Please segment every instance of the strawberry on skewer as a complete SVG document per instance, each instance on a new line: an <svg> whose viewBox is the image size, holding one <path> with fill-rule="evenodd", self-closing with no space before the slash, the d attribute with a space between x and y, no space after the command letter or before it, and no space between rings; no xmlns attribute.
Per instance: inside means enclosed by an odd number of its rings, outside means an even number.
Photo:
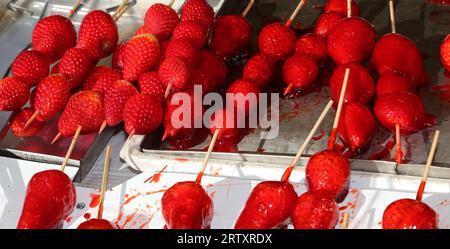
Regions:
<svg viewBox="0 0 450 249"><path fill-rule="evenodd" d="M169 4L167 5L162 4L158 3L152 5L147 11L145 15L144 22L144 27L143 25L144 32L152 34L157 38L159 42L169 39L172 35L174 30L180 21L177 13L173 10L172 6L175 0L171 0Z"/></svg>
<svg viewBox="0 0 450 249"><path fill-rule="evenodd" d="M227 59L238 55L248 48L250 44L252 36L252 26L246 18L245 18L248 13L254 4L255 0L250 0L247 6L241 15L227 15L219 17L215 22L213 26L211 38L210 43L211 50L216 53L219 58Z"/></svg>
<svg viewBox="0 0 450 249"><path fill-rule="evenodd" d="M204 28L208 30L213 24L214 20L214 11L212 7L204 0L188 0L183 6L183 7L181 11L181 20L182 22L187 21L193 21L197 22L203 26Z"/></svg>
<svg viewBox="0 0 450 249"><path fill-rule="evenodd" d="M11 67L11 72L13 76L17 77L22 80L22 82L29 86L30 88L37 85L41 80L48 76L50 69L50 63L44 55L36 51L30 50L21 52L15 59Z"/></svg>
<svg viewBox="0 0 450 249"><path fill-rule="evenodd" d="M43 122L36 120L30 124L26 126L25 125L28 120L33 114L33 110L29 108L24 108L19 112L15 114L12 120L11 125L11 130L16 137L29 137L34 135L39 132L42 128L44 124Z"/></svg>
<svg viewBox="0 0 450 249"><path fill-rule="evenodd" d="M179 182L167 189L162 197L161 202L162 212L167 228L172 229L206 229L210 228L214 208L212 200L201 185L201 181L215 144L219 134L219 129L217 129L213 136L203 161L201 169L198 174L195 181Z"/></svg>
<svg viewBox="0 0 450 249"><path fill-rule="evenodd" d="M445 69L446 70L449 72L450 72L450 35L447 35L445 39L443 41L440 48L440 54L441 62Z"/></svg>
<svg viewBox="0 0 450 249"><path fill-rule="evenodd" d="M108 145L106 149L105 161L104 162L103 174L100 193L100 200L99 202L97 218L90 219L80 224L76 229L118 229L118 226L107 220L103 219L103 209L106 189L107 187L109 169L111 154L111 145Z"/></svg>
<svg viewBox="0 0 450 249"><path fill-rule="evenodd" d="M0 80L0 111L13 111L18 110L24 105L25 105L28 100L30 95L29 91L29 87L19 79L15 77L7 77Z"/></svg>
<svg viewBox="0 0 450 249"><path fill-rule="evenodd" d="M333 198L338 202L342 202L345 198L348 192L350 176L350 167L348 159L334 150L338 124L339 124L345 94L350 72L350 68L347 68L345 74L335 118L330 135L328 143L328 149L324 151L317 153L310 158L306 167L306 179L308 191L317 192L321 192Z"/></svg>
<svg viewBox="0 0 450 249"><path fill-rule="evenodd" d="M123 80L117 80L106 93L104 96L105 116L105 121L107 125L111 126L115 126L120 123L123 119L123 114L126 102L133 96L138 94L137 90L132 84L127 81ZM100 128L100 133L104 129ZM102 128L104 125L102 123Z"/></svg>
<svg viewBox="0 0 450 249"><path fill-rule="evenodd" d="M47 121L62 110L66 104L70 96L70 85L62 76L58 75L50 75L40 82L36 89L32 109L33 107L34 112L25 125L24 128L26 128L36 119L41 122Z"/></svg>
<svg viewBox="0 0 450 249"><path fill-rule="evenodd" d="M382 224L383 229L436 229L438 228L436 212L430 207L422 201L422 197L428 175L436 149L440 133L438 129L435 133L432 145L430 150L421 182L418 189L416 199L402 199L395 201L389 205L383 213Z"/></svg>
<svg viewBox="0 0 450 249"><path fill-rule="evenodd" d="M295 49L296 37L294 32L289 28L292 22L305 4L305 0L301 0L292 14L285 24L279 23L273 23L265 26L260 32L258 42L259 48L261 53L269 57L275 61L280 61L285 59L293 53Z"/></svg>
<svg viewBox="0 0 450 249"><path fill-rule="evenodd" d="M264 229L279 228L285 225L287 220L293 213L297 197L294 187L289 182L289 178L298 161L328 112L331 108L334 101L330 100L311 130L294 158L289 166L285 171L280 181L267 181L259 183L252 191L242 211L235 224L235 229Z"/></svg>

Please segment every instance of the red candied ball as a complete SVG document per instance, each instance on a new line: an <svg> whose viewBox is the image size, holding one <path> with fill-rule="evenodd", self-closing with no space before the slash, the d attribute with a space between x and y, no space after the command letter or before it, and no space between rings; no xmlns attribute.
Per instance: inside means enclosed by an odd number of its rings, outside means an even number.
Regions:
<svg viewBox="0 0 450 249"><path fill-rule="evenodd" d="M18 229L55 229L62 226L65 219L71 214L75 207L76 199L76 189L71 179L63 172L59 170L46 170L33 175L27 186L26 194L21 216L17 226Z"/></svg>
<svg viewBox="0 0 450 249"><path fill-rule="evenodd" d="M387 34L380 38L375 45L372 55L371 63L379 75L383 75L388 72L393 72L398 73L410 78L416 87L417 86L429 80L424 68L422 54L416 46L410 39L398 34Z"/></svg>
<svg viewBox="0 0 450 249"><path fill-rule="evenodd" d="M356 101L365 105L369 104L373 97L375 92L375 88L373 80L367 69L360 65L351 63L353 64L339 65L335 70L332 75L330 79L330 88L331 96L335 104L338 103L341 91L346 69L348 67L350 71L346 90L344 97L344 103Z"/></svg>
<svg viewBox="0 0 450 249"><path fill-rule="evenodd" d="M272 77L273 73L273 68L274 64L273 61L262 54L257 54L250 58L245 65L243 72L243 78L250 81L256 85L261 89L266 88L269 83Z"/></svg>
<svg viewBox="0 0 450 249"><path fill-rule="evenodd" d="M207 1L203 0L188 0L183 6L182 10L181 11L181 21L195 21L199 23L205 27L203 28L209 29L213 24L214 20L214 16L215 14L213 8L209 5Z"/></svg>
<svg viewBox="0 0 450 249"><path fill-rule="evenodd" d="M375 115L380 123L386 128L394 132L397 123L400 127L401 134L408 134L416 132L424 128L433 126L436 122L434 115L427 114L424 106L419 96L408 92L397 92L395 93L386 94L379 97L376 102L374 108Z"/></svg>
<svg viewBox="0 0 450 249"><path fill-rule="evenodd" d="M211 221L213 216L213 202L208 194L200 184L190 181L185 182L178 182L164 192L164 194L161 200L161 204L162 212L167 228L172 229L205 229L210 228Z"/></svg>
<svg viewBox="0 0 450 249"><path fill-rule="evenodd" d="M378 81L376 85L376 94L377 96L381 96L385 94L404 91L413 93L415 90L414 85L410 80L410 79L399 74L386 72L386 73L381 76Z"/></svg>
<svg viewBox="0 0 450 249"><path fill-rule="evenodd" d="M310 87L317 78L319 71L318 67L315 61L305 56L300 54L296 54L286 60L283 66L283 78L288 86L288 93L290 93L290 89L300 89L298 90L304 89Z"/></svg>
<svg viewBox="0 0 450 249"><path fill-rule="evenodd" d="M223 108L218 110L212 114L210 123L209 124L209 130L211 135L213 135L217 129L221 129L218 136L218 141L225 141L229 142L238 140L239 132L237 128L237 120L236 113L231 113L227 108ZM232 121L228 121L227 119L231 119L232 117Z"/></svg>
<svg viewBox="0 0 450 249"><path fill-rule="evenodd" d="M107 220L103 219L90 219L80 224L77 228L78 229L99 229L103 230L110 229L119 229L119 227L115 224Z"/></svg>
<svg viewBox="0 0 450 249"><path fill-rule="evenodd" d="M34 135L39 132L42 128L44 124L45 123L37 120L35 120L25 129L24 127L31 117L33 116L34 112L31 108L25 108L13 116L13 119L11 123L11 130L16 137L29 137Z"/></svg>
<svg viewBox="0 0 450 249"><path fill-rule="evenodd" d="M295 54L301 54L307 56L316 61L320 63L324 61L327 55L327 48L326 39L321 36L311 33L304 35L300 37L296 44Z"/></svg>
<svg viewBox="0 0 450 249"><path fill-rule="evenodd" d="M370 54L375 44L376 34L372 25L362 18L356 17L349 18L345 18L335 25L328 35L327 44L328 52L332 59L338 64L355 63L362 63Z"/></svg>
<svg viewBox="0 0 450 249"><path fill-rule="evenodd" d="M338 221L339 217L339 212L338 205L334 199L330 197L319 192L306 192L299 197L297 201L291 218L295 229L333 229L336 225Z"/></svg>
<svg viewBox="0 0 450 249"><path fill-rule="evenodd" d="M265 55L276 61L284 60L288 57L293 53L295 49L296 37L294 32L287 26L281 23L273 23L265 26L260 32L258 42L260 51Z"/></svg>
<svg viewBox="0 0 450 249"><path fill-rule="evenodd" d="M51 63L55 62L61 58L66 51L70 48L75 46L77 37L76 32L74 26L71 21L67 18L60 15L52 15L44 18L37 22L32 34L32 50L36 51L41 53L47 57Z"/></svg>
<svg viewBox="0 0 450 249"><path fill-rule="evenodd" d="M191 40L185 38L181 38L179 39L174 39L169 42L166 49L165 50L165 58L175 57L179 57L184 59L192 67L194 67L199 63L200 59L200 51L197 47Z"/></svg>
<svg viewBox="0 0 450 249"><path fill-rule="evenodd" d="M248 48L251 42L252 34L252 26L245 17L238 15L226 15L217 19L213 25L211 41L210 42L210 46L213 52L214 52L221 58L227 59L241 54L244 50Z"/></svg>
<svg viewBox="0 0 450 249"><path fill-rule="evenodd" d="M21 52L15 59L11 66L11 72L13 76L17 77L23 81L28 87L32 87L37 85L40 81L49 75L50 67L50 63L48 59L42 54L39 52L30 50Z"/></svg>
<svg viewBox="0 0 450 249"><path fill-rule="evenodd" d="M298 196L293 187L289 182L283 181L266 181L260 183L254 187L234 227L236 229L269 229L280 228L286 224L292 213Z"/></svg>
<svg viewBox="0 0 450 249"><path fill-rule="evenodd" d="M207 33L205 29L202 25L197 22L193 21L183 21L178 24L173 32L173 34L172 39L176 39L183 38L189 39L199 48L203 48L207 41Z"/></svg>
<svg viewBox="0 0 450 249"><path fill-rule="evenodd" d="M97 67L93 69L93 70L84 82L83 85L83 90L91 90L96 91L104 95L108 89L112 86L114 82L121 79L121 77L122 77L120 72L114 69L108 67L102 66L97 66Z"/></svg>
<svg viewBox="0 0 450 249"><path fill-rule="evenodd" d="M192 71L190 66L187 61L179 57L171 57L165 59L161 64L158 71L159 77L165 88L171 85L171 89L177 91L189 90L192 86Z"/></svg>
<svg viewBox="0 0 450 249"><path fill-rule="evenodd" d="M344 143L350 147L352 151L357 152L363 149L368 145L374 134L376 122L374 117L370 109L364 105L360 103L356 102L352 102L344 104L342 111L338 128L338 132L340 136Z"/></svg>
<svg viewBox="0 0 450 249"><path fill-rule="evenodd" d="M88 55L85 50L78 48L70 48L63 56L60 62L58 67L59 71L68 82L70 84L70 88L73 89L77 88L89 75L93 68L92 60Z"/></svg>
<svg viewBox="0 0 450 249"><path fill-rule="evenodd" d="M236 110L240 110L239 108L245 107L245 116L248 116L249 112L257 111L258 104L258 100L260 91L258 86L250 82L243 79L238 79L231 84L228 88L226 93L234 94L235 98L234 103L234 107ZM240 113L237 114L240 115Z"/></svg>
<svg viewBox="0 0 450 249"><path fill-rule="evenodd" d="M130 135L145 135L150 133L156 130L162 122L163 118L163 113L164 111L161 102L156 98L150 95L142 94L138 94L129 98L125 105L123 113L124 127L126 132Z"/></svg>
<svg viewBox="0 0 450 249"><path fill-rule="evenodd" d="M201 103L202 99L195 99L194 91L185 92L179 93L173 95L167 100L164 121L165 136L173 138L176 137L184 137L189 136L193 134L196 123L202 124L203 120L203 106ZM190 117L185 117L184 113L185 114L190 114ZM175 125L173 122L181 122Z"/></svg>
<svg viewBox="0 0 450 249"><path fill-rule="evenodd" d="M347 0L328 0L324 8L324 12L337 12L347 16L347 11L348 7ZM355 0L351 0L351 16L358 16L360 15L360 11L359 6Z"/></svg>
<svg viewBox="0 0 450 249"><path fill-rule="evenodd" d="M163 41L169 39L172 35L173 31L179 22L179 18L177 13L169 6L164 4L156 3L151 6L146 12L144 20L144 24L146 32L150 33L157 37L158 41Z"/></svg>
<svg viewBox="0 0 450 249"><path fill-rule="evenodd" d="M193 69L192 76L192 82L196 85L201 85L204 94L213 91L217 90L225 81L228 73L228 69L225 63L210 51L205 49L200 52L201 59L199 65Z"/></svg>
<svg viewBox="0 0 450 249"><path fill-rule="evenodd" d="M438 227L437 221L438 219L436 212L433 209L423 202L411 199L400 199L390 204L383 213L382 224L383 229L437 229Z"/></svg>
<svg viewBox="0 0 450 249"><path fill-rule="evenodd" d="M161 101L161 103L163 102L164 98L165 90L163 85L159 79L159 77L158 72L147 72L140 76L140 77L137 84L139 89L140 93L147 94L153 96Z"/></svg>
<svg viewBox="0 0 450 249"><path fill-rule="evenodd" d="M447 36L443 41L440 48L441 62L445 69L450 72L450 35L447 35Z"/></svg>
<svg viewBox="0 0 450 249"><path fill-rule="evenodd" d="M350 167L348 159L344 156L334 151L327 150L314 154L309 160L306 167L306 179L308 191L317 192L319 191L331 197L336 199L336 201L340 203L344 200L348 193L350 177Z"/></svg>
<svg viewBox="0 0 450 249"><path fill-rule="evenodd" d="M336 12L327 12L329 13L325 13L321 14L315 24L314 31L315 34L320 35L326 37L335 25L340 21L346 17L346 15Z"/></svg>

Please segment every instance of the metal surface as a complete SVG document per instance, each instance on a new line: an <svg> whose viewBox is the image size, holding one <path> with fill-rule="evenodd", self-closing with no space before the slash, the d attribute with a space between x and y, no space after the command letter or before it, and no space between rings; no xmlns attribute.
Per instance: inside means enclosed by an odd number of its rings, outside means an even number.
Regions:
<svg viewBox="0 0 450 249"><path fill-rule="evenodd" d="M393 159L394 150L387 156L378 160L368 160L370 156L384 148L392 134L378 125L375 136L366 152L356 156L352 163L352 169L364 171L418 175L422 174L422 168L417 166L424 164L430 146L434 129L440 129L442 133L437 153L434 162L435 168L431 177L450 178L450 146L448 142L450 138L450 108L448 104L442 101L431 91L431 86L441 84L448 83L439 59L439 44L450 31L449 24L450 7L441 5L432 4L427 1L411 0L407 1L396 1L397 32L406 36L415 42L424 55L426 69L430 77L431 84L427 87L420 89L419 93L425 104L427 111L437 116L437 127L430 128L411 135L402 137L402 143L405 154L405 164L396 169ZM328 87L323 87L320 91L316 91L297 98L280 100L280 134L276 139L268 140L260 140L258 128L243 139L238 145L238 153L214 153L213 158L219 161L254 163L285 166L290 162L328 100L329 96ZM153 134L143 138L139 138L129 147L125 145L121 155L132 167L142 170L155 170L148 164L160 164L167 160L171 161L178 157L187 158L195 160L204 156L203 150L209 144L209 138L199 145L184 151L172 151L166 142L161 145L158 140L162 134ZM295 5L289 1L259 0L248 16L256 34L265 23L282 20L288 17ZM380 1L360 0L361 15L374 25L379 37L389 31L389 14L387 1ZM308 31L321 11L324 1L308 1L308 5L301 11L294 24L297 33L304 33ZM325 149L334 113L325 119L316 138L305 152L306 157ZM246 2L229 0L225 3L220 13L238 13ZM277 79L271 84L278 84ZM299 164L304 166L304 160Z"/></svg>

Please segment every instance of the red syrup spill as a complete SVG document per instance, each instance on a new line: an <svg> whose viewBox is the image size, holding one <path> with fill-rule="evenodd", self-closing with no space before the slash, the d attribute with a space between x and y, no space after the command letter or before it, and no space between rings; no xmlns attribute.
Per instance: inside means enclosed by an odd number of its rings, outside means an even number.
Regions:
<svg viewBox="0 0 450 249"><path fill-rule="evenodd" d="M312 137L313 140L317 141L322 139L325 135L325 131L323 129L320 134L320 135Z"/></svg>
<svg viewBox="0 0 450 249"><path fill-rule="evenodd" d="M184 163L184 162L188 162L189 160L185 158L175 158L176 161Z"/></svg>
<svg viewBox="0 0 450 249"><path fill-rule="evenodd" d="M264 153L265 151L265 149L263 148L257 148L257 152L260 153Z"/></svg>
<svg viewBox="0 0 450 249"><path fill-rule="evenodd" d="M89 220L91 218L91 214L90 213L86 213L82 216L87 220Z"/></svg>
<svg viewBox="0 0 450 249"><path fill-rule="evenodd" d="M208 136L209 134L207 129L200 128L202 129L194 129L193 133L187 136L171 138L168 139L170 147L171 150L183 150L191 148L197 145L202 143Z"/></svg>
<svg viewBox="0 0 450 249"><path fill-rule="evenodd" d="M395 143L395 139L390 139L386 144L384 148L382 150L371 155L369 157L370 160L379 160L384 158L391 154L390 153L392 149L396 142Z"/></svg>
<svg viewBox="0 0 450 249"><path fill-rule="evenodd" d="M97 207L100 203L100 194L91 193L90 196L91 200L90 201L89 207L92 208L93 208Z"/></svg>
<svg viewBox="0 0 450 249"><path fill-rule="evenodd" d="M428 0L429 3L434 4L446 5L450 5L450 0Z"/></svg>
<svg viewBox="0 0 450 249"><path fill-rule="evenodd" d="M167 167L167 165L165 166L157 173L151 176L151 177L144 181L144 183L148 183L147 182L151 183L155 182L153 183L158 183L162 174L162 173Z"/></svg>

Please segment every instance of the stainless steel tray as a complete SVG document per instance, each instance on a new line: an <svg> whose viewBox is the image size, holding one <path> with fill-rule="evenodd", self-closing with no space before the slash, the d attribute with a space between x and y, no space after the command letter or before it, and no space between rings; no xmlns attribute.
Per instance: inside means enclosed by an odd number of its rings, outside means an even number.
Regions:
<svg viewBox="0 0 450 249"><path fill-rule="evenodd" d="M352 159L352 170L411 175L421 175L423 170L422 165L426 159L434 129L440 129L442 134L440 139L439 148L435 157L432 177L443 178L450 178L450 146L448 142L450 137L449 126L450 106L446 103L441 101L431 89L433 85L448 83L439 59L439 47L442 40L450 31L448 18L450 11L450 7L417 0L396 1L397 32L406 36L413 40L421 50L426 58L425 66L431 80L431 85L419 91L428 111L437 116L438 124L434 127L402 138L403 150L405 151L406 163L397 168L390 155L379 160L369 160L370 155L381 150L392 135L379 126L368 151ZM239 153L213 153L213 162L228 164L263 164L267 167L285 167L291 160L329 98L328 88L324 86L320 92L314 92L298 98L280 101L280 135L274 140L260 140L258 129L245 137L238 145ZM180 151L172 151L165 143L161 145L158 141L161 136L160 131L145 137L136 136L124 146L120 157L134 168L141 170L155 170L165 164L187 159L198 162L204 155L203 151L209 142L209 138L201 144L188 150ZM296 5L291 1L262 0L257 3L248 16L254 26L255 35L265 22L285 19ZM362 0L358 2L361 8L361 15L375 25L379 37L389 31L388 12L387 1L378 1ZM308 1L308 5L302 10L294 25L298 28L298 33L303 33L308 30L321 11L320 7L325 1ZM322 138L313 141L307 150L303 159L299 164L304 165L309 155L325 149L333 115L328 115L317 135L323 134ZM238 13L246 2L229 0L225 3L220 14L230 13ZM191 169L177 167L174 171L186 172Z"/></svg>

